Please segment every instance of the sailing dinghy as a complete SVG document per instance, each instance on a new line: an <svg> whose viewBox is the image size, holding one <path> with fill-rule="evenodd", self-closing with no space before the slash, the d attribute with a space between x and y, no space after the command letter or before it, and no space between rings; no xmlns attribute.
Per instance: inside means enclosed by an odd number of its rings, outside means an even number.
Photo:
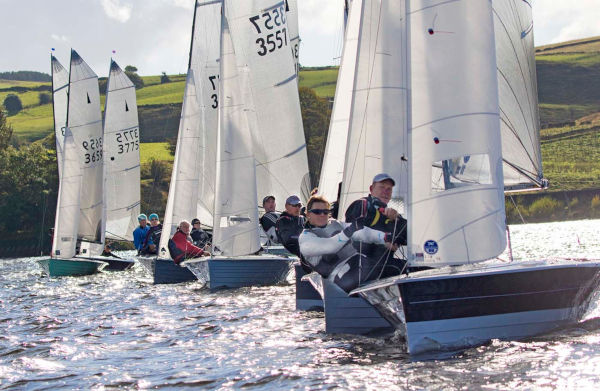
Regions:
<svg viewBox="0 0 600 391"><path fill-rule="evenodd" d="M307 155L301 119L294 62L290 52L290 38L286 22L285 3L269 0L222 2L223 12L215 10L221 17L216 41L221 43L216 57L220 76L218 87L219 105L216 143L207 146L216 152L216 176L214 180L215 198L211 208L213 225L212 257L189 260L184 263L211 289L274 284L286 281L293 258L261 253L258 214L258 191L283 199L292 194L306 197L309 192ZM197 17L204 8L197 8Z"/></svg>
<svg viewBox="0 0 600 391"><path fill-rule="evenodd" d="M105 267L108 263L93 258L100 254L103 247L102 238L103 232L102 217L103 197L102 120L97 76L76 52L72 49L71 56L67 98L65 102L63 91L67 72L52 55L53 89L56 138L62 138L62 148L57 140L57 157L63 161L59 166L59 191L51 257L38 261L45 273L52 277L59 276L72 276L93 274ZM65 121L66 125L62 125L62 113L66 113ZM67 110L63 109L67 102Z"/></svg>
<svg viewBox="0 0 600 391"><path fill-rule="evenodd" d="M395 104L404 125L394 128L405 137L407 169L402 173L407 181L405 198L408 220L408 265L432 269L377 281L354 290L376 307L387 320L405 334L409 353L414 354L440 350L452 350L481 344L492 339L520 339L543 333L577 321L585 314L600 277L600 262L584 260L545 260L506 262L497 259L507 246L504 207L504 183L529 181L531 185L544 186L539 157L537 109L530 2L513 0L489 1L395 1L384 4L375 0L353 0L363 13L360 40L370 31L371 44L378 47L376 57L386 55L396 48L405 52L388 66L374 68L374 73L393 78L395 74L405 75L396 99L387 102ZM398 31L395 41L386 41L380 33L391 25L397 25ZM355 131L352 127L348 138L350 144ZM527 159L511 161L515 156ZM526 151L512 153L521 147Z"/></svg>

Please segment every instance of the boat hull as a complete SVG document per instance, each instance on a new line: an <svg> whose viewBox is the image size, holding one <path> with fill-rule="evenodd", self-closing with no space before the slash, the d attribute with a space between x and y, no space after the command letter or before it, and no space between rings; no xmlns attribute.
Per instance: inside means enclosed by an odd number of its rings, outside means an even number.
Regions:
<svg viewBox="0 0 600 391"><path fill-rule="evenodd" d="M533 263L522 263L487 267L483 270L460 271L443 274L439 272L416 273L412 276L385 280L357 290L364 297L372 304L395 326L405 332L409 354L414 354L442 350L454 350L482 344L492 339L521 339L541 334L577 322L586 312L600 277L600 263L567 261L552 263L541 262Z"/></svg>
<svg viewBox="0 0 600 391"><path fill-rule="evenodd" d="M320 293L317 291L309 281L304 281L303 278L307 273L304 271L299 263L294 263L295 277L295 286L296 310L305 311L323 311L324 307L323 300Z"/></svg>
<svg viewBox="0 0 600 391"><path fill-rule="evenodd" d="M135 263L135 259L123 259L107 257L100 258L93 258L99 261L103 261L107 263L107 265L104 269L104 271L124 271L132 268Z"/></svg>
<svg viewBox="0 0 600 391"><path fill-rule="evenodd" d="M187 268L175 264L173 260L169 259L162 259L155 257L139 257L138 260L147 271L152 275L154 284L173 284L191 281L195 281L196 279L195 275Z"/></svg>
<svg viewBox="0 0 600 391"><path fill-rule="evenodd" d="M325 330L327 334L358 334L360 335L377 333L382 334L393 332L393 327L386 319L382 317L372 305L361 297L356 295L350 296L333 282L322 278L318 273L309 273L304 279L310 281L316 291L320 293L323 301L325 316Z"/></svg>
<svg viewBox="0 0 600 391"><path fill-rule="evenodd" d="M47 258L38 261L44 272L50 277L69 276L79 276L90 275L98 272L107 266L106 262L91 259L77 258L64 259L52 258Z"/></svg>
<svg viewBox="0 0 600 391"><path fill-rule="evenodd" d="M248 256L230 257L219 256L208 258L202 258L185 261L184 263L189 269L193 271L197 279L206 284L211 290L218 289L247 287L248 286L266 286L279 284L285 282L289 273L293 260L292 258L269 255L252 255Z"/></svg>

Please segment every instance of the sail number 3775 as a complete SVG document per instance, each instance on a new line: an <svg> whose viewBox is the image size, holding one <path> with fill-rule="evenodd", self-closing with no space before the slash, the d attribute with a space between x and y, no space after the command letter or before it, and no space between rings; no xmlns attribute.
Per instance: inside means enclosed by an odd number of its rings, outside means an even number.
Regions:
<svg viewBox="0 0 600 391"><path fill-rule="evenodd" d="M276 50L288 45L288 41L284 5L272 9L261 14L256 15L249 18L257 33L257 34L262 35L255 40L258 47L257 53L261 56L264 56L275 51Z"/></svg>

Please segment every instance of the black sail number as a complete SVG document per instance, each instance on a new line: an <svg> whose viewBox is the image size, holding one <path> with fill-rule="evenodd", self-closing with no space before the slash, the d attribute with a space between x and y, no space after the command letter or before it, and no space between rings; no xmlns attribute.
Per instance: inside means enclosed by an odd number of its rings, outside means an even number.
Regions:
<svg viewBox="0 0 600 391"><path fill-rule="evenodd" d="M84 155L84 163L86 164L98 162L102 160L102 137L97 138L91 138L82 142L82 146L85 150Z"/></svg>
<svg viewBox="0 0 600 391"><path fill-rule="evenodd" d="M208 77L208 78L212 86L213 94L211 94L212 104L211 102L211 107L214 109L218 108L218 103L217 86L216 82L218 81L219 77L219 75L212 75Z"/></svg>
<svg viewBox="0 0 600 391"><path fill-rule="evenodd" d="M132 128L115 133L117 145L117 153L122 154L137 151L139 150L139 132L138 128Z"/></svg>
<svg viewBox="0 0 600 391"><path fill-rule="evenodd" d="M261 14L255 15L248 19L254 28L258 36L255 41L257 45L257 52L260 56L264 56L288 45L288 41L284 5L278 7Z"/></svg>

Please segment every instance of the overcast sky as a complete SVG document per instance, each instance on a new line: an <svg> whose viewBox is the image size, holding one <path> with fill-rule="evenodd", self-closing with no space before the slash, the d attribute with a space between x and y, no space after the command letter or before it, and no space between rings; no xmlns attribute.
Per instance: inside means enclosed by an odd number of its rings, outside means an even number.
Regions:
<svg viewBox="0 0 600 391"><path fill-rule="evenodd" d="M74 48L100 76L106 76L111 55L123 67L128 64L135 65L141 75L156 75L164 71L170 74L185 73L187 66L194 0L0 0L0 36L2 48L0 56L0 71L33 70L49 73L49 56L52 47L62 64L68 66L70 47ZM303 66L331 65L340 62L336 58L341 54L342 18L341 11L343 0L298 0L301 42L300 61ZM533 0L535 45L539 45L592 36L600 35L600 0Z"/></svg>

